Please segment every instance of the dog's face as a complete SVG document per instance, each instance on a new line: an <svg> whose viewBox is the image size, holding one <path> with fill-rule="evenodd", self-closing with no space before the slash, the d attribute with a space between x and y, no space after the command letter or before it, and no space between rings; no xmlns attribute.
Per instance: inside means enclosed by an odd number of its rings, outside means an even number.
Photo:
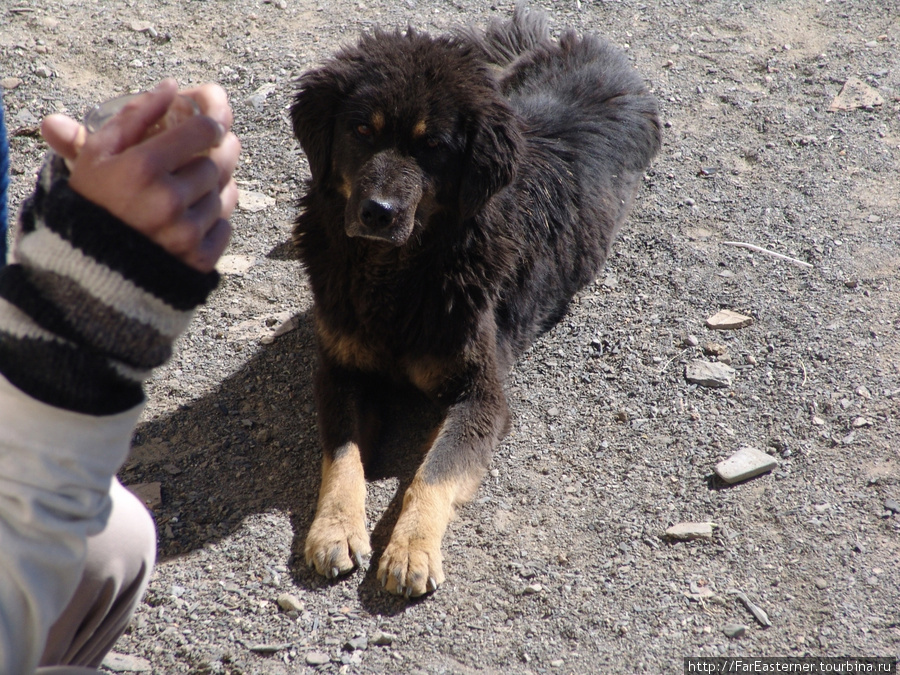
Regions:
<svg viewBox="0 0 900 675"><path fill-rule="evenodd" d="M436 40L410 31L407 35L378 33L363 38L358 46L342 51L323 67L305 75L291 111L295 133L309 159L313 189L331 189L345 200L343 228L346 236L367 238L399 247L427 227L435 214L450 211L464 218L474 215L490 197L513 179L521 140L518 123L501 97L487 69L462 47L445 39Z"/></svg>

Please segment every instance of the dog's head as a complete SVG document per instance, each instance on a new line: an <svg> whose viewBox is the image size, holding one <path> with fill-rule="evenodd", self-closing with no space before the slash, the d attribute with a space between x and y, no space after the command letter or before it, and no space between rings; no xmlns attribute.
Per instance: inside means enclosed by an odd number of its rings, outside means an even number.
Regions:
<svg viewBox="0 0 900 675"><path fill-rule="evenodd" d="M291 110L294 132L309 160L313 189L336 190L346 201L344 227L347 236L381 240L400 247L414 232L426 229L434 214L450 211L464 220L476 214L491 197L513 180L522 142L519 122L503 99L490 72L464 44L448 39L436 39L409 29L406 34L378 32L363 37L358 45L341 51L325 65L304 75Z"/></svg>

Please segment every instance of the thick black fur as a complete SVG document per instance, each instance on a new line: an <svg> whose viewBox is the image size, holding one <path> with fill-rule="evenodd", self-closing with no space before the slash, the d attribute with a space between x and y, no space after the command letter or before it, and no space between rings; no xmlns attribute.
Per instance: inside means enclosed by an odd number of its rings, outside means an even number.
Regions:
<svg viewBox="0 0 900 675"><path fill-rule="evenodd" d="M452 36L433 37L419 32L373 32L302 77L292 110L294 131L308 157L311 175L294 232L312 286L322 359L316 387L319 421L326 456L336 453L348 442L363 444L379 413L379 377L411 382L447 408L447 418L419 473L426 483L479 481L495 446L506 432L509 417L501 384L518 356L563 316L571 297L597 275L632 204L644 172L661 143L656 102L621 52L600 38L567 32L553 41L541 14L518 9L511 21L493 24L484 32L462 31Z"/></svg>

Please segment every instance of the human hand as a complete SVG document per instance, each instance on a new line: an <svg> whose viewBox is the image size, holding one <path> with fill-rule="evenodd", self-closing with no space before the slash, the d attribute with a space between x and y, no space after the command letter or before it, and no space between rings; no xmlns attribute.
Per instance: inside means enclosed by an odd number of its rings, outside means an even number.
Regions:
<svg viewBox="0 0 900 675"><path fill-rule="evenodd" d="M230 240L231 229L228 219L237 203L237 187L232 177L240 150L240 143L230 129L233 118L225 92L217 85L209 84L179 93L194 99L202 113L145 140L146 132L165 112L178 92L176 81L169 79L129 103L94 134L86 135L83 126L63 115L50 115L42 123L42 134L52 149L69 161L70 169L69 185L73 190L140 232L187 264L203 272L211 271Z"/></svg>

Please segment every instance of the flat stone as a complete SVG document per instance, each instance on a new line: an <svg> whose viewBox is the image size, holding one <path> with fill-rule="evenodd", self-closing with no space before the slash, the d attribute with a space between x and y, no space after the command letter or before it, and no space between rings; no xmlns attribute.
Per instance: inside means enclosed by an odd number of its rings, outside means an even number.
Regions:
<svg viewBox="0 0 900 675"><path fill-rule="evenodd" d="M295 595L287 593L282 593L277 598L277 603L282 610L287 611L301 611L305 606L303 602Z"/></svg>
<svg viewBox="0 0 900 675"><path fill-rule="evenodd" d="M22 79L15 77L7 77L0 80L0 87L11 90L16 88L22 84Z"/></svg>
<svg viewBox="0 0 900 675"><path fill-rule="evenodd" d="M715 473L726 482L731 484L752 478L763 473L770 471L779 465L777 459L768 454L750 446L745 446L729 458L718 463L715 467Z"/></svg>
<svg viewBox="0 0 900 675"><path fill-rule="evenodd" d="M743 625L739 624L727 624L722 629L723 633L730 638L738 638L742 637L746 633L747 627Z"/></svg>
<svg viewBox="0 0 900 675"><path fill-rule="evenodd" d="M315 666L323 665L329 663L331 659L327 654L317 651L313 651L306 654L305 660L308 665Z"/></svg>
<svg viewBox="0 0 900 675"><path fill-rule="evenodd" d="M368 642L369 646L391 646L397 637L390 633L381 631L378 631L370 636Z"/></svg>
<svg viewBox="0 0 900 675"><path fill-rule="evenodd" d="M672 539L681 540L706 539L711 539L713 535L713 523L709 522L684 522L669 527L665 532L665 536Z"/></svg>
<svg viewBox="0 0 900 675"><path fill-rule="evenodd" d="M733 379L737 373L735 369L723 363L717 362L709 362L700 360L696 360L688 363L685 367L685 377L687 381L702 386L712 388L723 388L731 386Z"/></svg>
<svg viewBox="0 0 900 675"><path fill-rule="evenodd" d="M355 651L368 649L368 639L364 634L351 639L345 643L344 648L347 651Z"/></svg>
<svg viewBox="0 0 900 675"><path fill-rule="evenodd" d="M256 258L252 256L234 254L222 256L216 264L216 270L221 274L226 274L240 276L244 274L255 264Z"/></svg>
<svg viewBox="0 0 900 675"><path fill-rule="evenodd" d="M895 513L900 513L900 502L894 499L889 498L884 501L883 505L886 510Z"/></svg>
<svg viewBox="0 0 900 675"><path fill-rule="evenodd" d="M264 210L275 205L276 200L262 193L244 190L238 190L238 207L242 210L252 212L256 212Z"/></svg>
<svg viewBox="0 0 900 675"><path fill-rule="evenodd" d="M722 310L706 319L706 324L708 328L716 330L734 330L746 327L753 323L753 318L730 310Z"/></svg>
<svg viewBox="0 0 900 675"><path fill-rule="evenodd" d="M102 667L108 670L119 673L132 673L149 672L153 669L150 662L142 658L118 653L111 651L104 658L102 662Z"/></svg>
<svg viewBox="0 0 900 675"><path fill-rule="evenodd" d="M868 85L857 77L849 77L846 81L838 95L833 99L828 109L830 112L854 110L860 108L869 108L883 105L884 99L878 91Z"/></svg>
<svg viewBox="0 0 900 675"><path fill-rule="evenodd" d="M248 646L249 651L256 653L270 655L291 648L291 643L276 644L268 643L261 643L259 644L253 644Z"/></svg>

